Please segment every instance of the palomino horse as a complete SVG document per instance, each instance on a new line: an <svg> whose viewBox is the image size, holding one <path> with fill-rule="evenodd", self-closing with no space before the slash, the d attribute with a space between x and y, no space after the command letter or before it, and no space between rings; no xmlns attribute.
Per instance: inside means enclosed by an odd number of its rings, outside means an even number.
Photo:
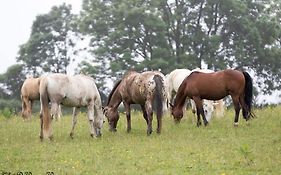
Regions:
<svg viewBox="0 0 281 175"><path fill-rule="evenodd" d="M235 109L235 114L234 125L238 127L239 114L241 106L244 119L248 120L252 117L254 117L251 111L252 100L253 94L253 88L252 79L250 75L246 72L241 72L236 70L228 69L227 70L210 73L194 72L187 76L180 86L176 97L174 106L172 106L172 114L176 122L180 122L180 121L183 116L182 106L183 106L187 96L195 101L197 110L197 126L201 125L200 115L201 113L205 126L209 123L208 122L205 117L203 110L202 99L214 100L218 100L223 98L229 94L232 98Z"/></svg>
<svg viewBox="0 0 281 175"><path fill-rule="evenodd" d="M110 131L116 131L117 123L119 119L118 107L122 101L126 109L127 125L127 132L131 132L131 125L130 104L140 104L143 114L143 116L147 123L147 135L150 135L152 132L153 107L152 107L154 100L156 101L157 129L157 133L161 133L162 122L163 108L167 105L166 84L164 76L162 73L154 71L149 71L141 73L138 73L134 71L129 71L124 75L123 79L117 82L114 86L109 96L107 105L104 110L105 115L108 119L110 127Z"/></svg>
<svg viewBox="0 0 281 175"><path fill-rule="evenodd" d="M51 74L41 79L40 88L41 113L42 112L40 116L41 120L41 129L40 136L41 140L45 137L52 139L51 119L51 115L54 115L59 105L60 104L71 107L87 107L87 114L90 126L90 131L92 138L93 136L100 137L101 135L101 130L104 120L104 116L102 112L101 98L93 78L83 75L67 76L69 75L62 74L56 73L58 74ZM72 137L74 133L74 129L76 122L76 112L74 111L73 121L72 125L72 129L70 135ZM49 101L51 102L52 110L50 116L49 107Z"/></svg>
<svg viewBox="0 0 281 175"><path fill-rule="evenodd" d="M39 100L40 98L39 89L41 77L37 78L27 78L24 82L21 89L22 110L22 117L25 119L30 119L31 117L32 107L35 100ZM59 105L59 109L55 116L56 119L60 119L61 117L61 109Z"/></svg>
<svg viewBox="0 0 281 175"><path fill-rule="evenodd" d="M198 71L208 73L214 72L214 71L206 69L204 69L196 68L191 71L187 69L176 69L169 74L166 75L167 84L168 88L168 99L169 103L172 103L173 95L173 93L177 93L179 87L185 78L190 75L193 71ZM216 103L213 102L215 101L207 100L203 100L203 106L205 114L206 117L208 121L211 119L213 112L215 109L215 113L221 116L223 113L224 105L223 100L220 100ZM191 100L191 105L193 114L194 113L196 113L196 108L195 104L193 100ZM186 108L186 103L183 107L183 110L187 109Z"/></svg>

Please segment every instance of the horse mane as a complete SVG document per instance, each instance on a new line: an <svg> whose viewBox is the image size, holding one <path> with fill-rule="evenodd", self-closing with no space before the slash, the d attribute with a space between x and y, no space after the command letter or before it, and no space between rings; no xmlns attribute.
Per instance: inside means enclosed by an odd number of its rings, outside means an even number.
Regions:
<svg viewBox="0 0 281 175"><path fill-rule="evenodd" d="M111 99L113 95L113 94L121 82L123 80L121 79L122 80L118 80L115 84L113 88L108 97L107 103L107 107L108 106Z"/></svg>

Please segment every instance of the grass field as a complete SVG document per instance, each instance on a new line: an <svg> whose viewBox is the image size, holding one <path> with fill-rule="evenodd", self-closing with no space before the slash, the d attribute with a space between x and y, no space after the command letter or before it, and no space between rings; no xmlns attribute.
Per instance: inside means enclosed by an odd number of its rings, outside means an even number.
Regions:
<svg viewBox="0 0 281 175"><path fill-rule="evenodd" d="M192 119L192 115L189 111L179 125L175 125L170 116L164 116L163 121L162 135L158 135L154 131L150 137L146 136L146 124L140 113L132 113L132 133L126 133L126 123L124 114L122 114L117 128L117 133L109 133L107 121L103 128L103 136L99 139L91 139L89 132L89 127L84 113L79 114L74 140L69 137L71 125L71 116L66 116L59 122L53 122L54 134L53 143L46 139L41 143L39 139L39 117L34 118L29 122L24 122L19 116L8 119L0 116L0 174L15 174L19 172L23 174L112 174L187 174L215 174L224 175L251 174L281 174L281 106L278 107L254 110L258 118L246 123L241 116L238 129L233 127L234 111L228 110L224 118L218 119L214 118L208 127L197 128L195 123ZM156 118L152 128L156 129Z"/></svg>

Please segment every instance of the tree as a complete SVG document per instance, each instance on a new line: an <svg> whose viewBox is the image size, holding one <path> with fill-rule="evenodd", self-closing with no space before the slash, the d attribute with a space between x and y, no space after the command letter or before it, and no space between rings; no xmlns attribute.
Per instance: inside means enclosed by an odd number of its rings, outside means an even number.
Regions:
<svg viewBox="0 0 281 175"><path fill-rule="evenodd" d="M63 4L58 7L54 6L48 14L41 15L37 16L32 26L32 29L30 37L28 41L20 47L19 54L17 60L22 62L25 66L27 72L32 73L35 77L43 73L41 72L61 72L66 73L66 69L69 64L75 57L75 45L77 38L79 34L76 29L75 21L77 17L71 13L71 6L69 5Z"/></svg>
<svg viewBox="0 0 281 175"><path fill-rule="evenodd" d="M25 79L25 75L23 72L23 65L19 64L16 64L9 67L6 73L0 75L1 93L3 97L5 98L16 99L20 99L20 91L22 84Z"/></svg>
<svg viewBox="0 0 281 175"><path fill-rule="evenodd" d="M101 98L104 105L105 103L105 99L106 101L107 97L105 93L109 91L108 90L106 86L103 86L106 84L106 80L102 75L104 74L101 72L99 72L98 66L92 64L84 60L78 64L78 66L75 71L77 75L78 73L83 74L91 77L94 78L96 84L98 89L101 96Z"/></svg>
<svg viewBox="0 0 281 175"><path fill-rule="evenodd" d="M244 1L234 0L192 0L188 1L184 0L165 1L161 0L150 1L146 0L120 0L116 1L108 0L85 0L83 3L83 10L80 17L80 28L84 33L93 36L90 45L97 62L101 63L100 70L108 77L120 77L124 71L129 69L144 70L155 70L160 69L164 74L176 68L180 68L184 67L189 68L201 67L206 64L208 68L216 70L228 68L243 67L247 69L254 70L256 73L266 85L264 90L272 90L277 88L281 85L280 56L280 15L280 10L266 1L258 1L248 0ZM280 5L281 2L275 2Z"/></svg>

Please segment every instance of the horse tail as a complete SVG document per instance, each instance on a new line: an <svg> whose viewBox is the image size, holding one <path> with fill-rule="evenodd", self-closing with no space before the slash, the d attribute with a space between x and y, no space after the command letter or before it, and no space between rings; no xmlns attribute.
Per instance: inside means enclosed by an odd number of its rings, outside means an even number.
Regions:
<svg viewBox="0 0 281 175"><path fill-rule="evenodd" d="M253 92L253 84L251 76L246 72L243 71L242 73L243 73L245 80L244 96L244 100L247 106L248 111L244 111L243 113L243 117L245 115L248 120L250 116L251 117L254 118L255 116L251 111L252 106Z"/></svg>
<svg viewBox="0 0 281 175"><path fill-rule="evenodd" d="M43 135L45 137L49 137L50 135L50 126L51 118L49 110L49 100L47 88L47 81L44 77L44 79L41 79L39 91L40 93L41 111L43 115L43 119L40 121L43 121L43 128L42 128L41 129L41 134L43 129Z"/></svg>
<svg viewBox="0 0 281 175"><path fill-rule="evenodd" d="M163 112L163 103L164 97L163 92L164 88L163 79L160 75L154 75L153 80L155 81L156 87L155 95L156 105L156 110L157 116L162 116Z"/></svg>

